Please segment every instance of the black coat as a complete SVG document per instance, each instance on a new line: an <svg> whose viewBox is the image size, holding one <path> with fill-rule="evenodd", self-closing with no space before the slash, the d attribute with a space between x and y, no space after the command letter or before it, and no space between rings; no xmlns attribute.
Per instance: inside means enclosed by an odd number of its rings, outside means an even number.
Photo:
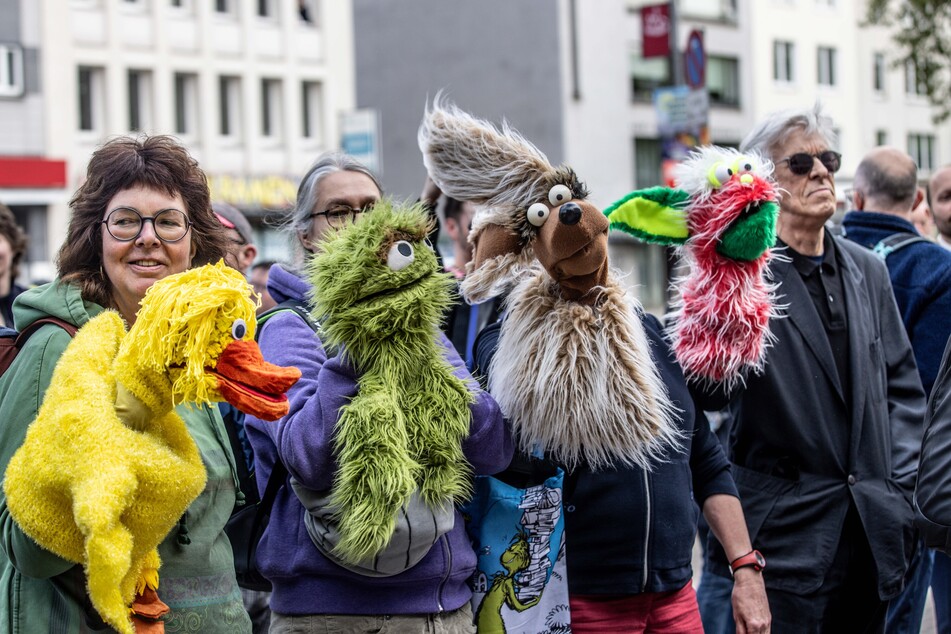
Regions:
<svg viewBox="0 0 951 634"><path fill-rule="evenodd" d="M697 530L698 506L713 494L736 495L728 463L703 411L695 406L680 367L674 359L656 318L644 313L642 321L656 367L674 405L680 411L676 423L685 436L679 451L668 451L666 458L655 462L650 471L634 467L605 469L594 473L584 464L565 476L566 557L569 592L573 594L633 594L679 590L692 579L691 559ZM476 361L479 369L488 368L498 342L500 326L499 321L482 331L477 341ZM512 472L495 475L514 484ZM518 471L517 463L509 471Z"/></svg>
<svg viewBox="0 0 951 634"><path fill-rule="evenodd" d="M774 258L770 264L773 280L780 283L778 303L787 305L769 324L777 342L768 350L765 373L747 378L746 389L736 395L731 407L735 415L729 454L753 544L767 557L766 586L804 595L818 590L832 563L851 498L858 510L878 571L878 591L883 600L899 593L915 539L911 504L922 432L924 396L912 351L895 302L884 262L862 247L835 237L847 311L851 394L844 396L822 322L802 278L788 259ZM729 577L724 554L718 546L710 548L711 570Z"/></svg>
<svg viewBox="0 0 951 634"><path fill-rule="evenodd" d="M926 430L922 446L915 496L917 523L928 546L939 549L951 555L951 339L946 346L937 379L931 394L926 422Z"/></svg>

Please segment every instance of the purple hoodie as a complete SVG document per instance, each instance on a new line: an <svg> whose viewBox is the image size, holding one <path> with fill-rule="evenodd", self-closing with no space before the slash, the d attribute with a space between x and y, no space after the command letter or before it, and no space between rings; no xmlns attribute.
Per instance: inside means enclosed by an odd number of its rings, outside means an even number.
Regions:
<svg viewBox="0 0 951 634"><path fill-rule="evenodd" d="M415 567L392 577L372 578L356 574L334 564L320 553L309 537L303 520L306 511L288 484L277 493L268 527L257 550L260 569L272 583L271 610L290 615L325 614L403 614L434 613L459 609L472 597L467 584L477 560L465 531L462 515L456 510L454 528L440 538L427 555ZM332 450L334 431L339 409L358 393L357 378L352 368L337 357L329 357L311 329L297 314L286 312L275 315L264 324L258 338L265 359L278 365L299 367L303 376L289 392L290 414L277 422L267 422L248 416L245 427L254 452L258 488L262 495L278 454L299 484L321 492L331 488L337 467ZM463 362L444 335L439 340L457 376L468 379L476 392L469 437L463 442L463 451L476 474L493 474L507 467L513 454L512 440L497 403L471 380ZM311 287L306 281L276 264L270 271L268 290L277 303L291 299L306 301Z"/></svg>

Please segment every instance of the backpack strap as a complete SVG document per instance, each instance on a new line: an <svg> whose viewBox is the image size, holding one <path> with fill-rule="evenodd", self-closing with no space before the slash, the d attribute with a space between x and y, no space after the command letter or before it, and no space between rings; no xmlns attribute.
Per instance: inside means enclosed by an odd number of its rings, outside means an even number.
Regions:
<svg viewBox="0 0 951 634"><path fill-rule="evenodd" d="M883 239L872 247L872 251L884 261L891 254L907 246L916 242L927 242L928 240L922 236L910 233L903 232L893 234Z"/></svg>
<svg viewBox="0 0 951 634"><path fill-rule="evenodd" d="M294 312L306 322L312 329L316 333L320 331L320 324L311 314L302 301L293 299L289 299L274 306L257 317L258 333L265 322L275 315L284 312Z"/></svg>
<svg viewBox="0 0 951 634"><path fill-rule="evenodd" d="M37 320L32 323L23 330L18 333L15 344L17 348L22 348L28 338L45 324L53 324L57 325L66 331L72 338L77 332L77 327L61 319L53 317L45 317Z"/></svg>

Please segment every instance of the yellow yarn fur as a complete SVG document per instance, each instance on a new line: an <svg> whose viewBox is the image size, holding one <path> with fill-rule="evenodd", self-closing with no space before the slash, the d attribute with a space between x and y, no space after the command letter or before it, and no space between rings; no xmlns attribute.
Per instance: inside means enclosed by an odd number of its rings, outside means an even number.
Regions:
<svg viewBox="0 0 951 634"><path fill-rule="evenodd" d="M206 375L203 368L214 365L237 317L245 320L251 338L256 324L250 286L239 274L221 263L194 269L156 282L147 293L134 325L127 335L119 313L107 310L82 327L59 360L36 420L30 425L25 440L12 459L5 474L4 488L10 512L23 531L45 548L66 559L84 565L90 598L104 620L122 634L134 633L127 609L137 590L158 586L159 557L156 549L205 486L206 474L197 446L173 406L180 402L208 402L220 400L213 378ZM132 415L121 419L117 413L117 399L134 403ZM169 370L182 363L184 369Z"/></svg>

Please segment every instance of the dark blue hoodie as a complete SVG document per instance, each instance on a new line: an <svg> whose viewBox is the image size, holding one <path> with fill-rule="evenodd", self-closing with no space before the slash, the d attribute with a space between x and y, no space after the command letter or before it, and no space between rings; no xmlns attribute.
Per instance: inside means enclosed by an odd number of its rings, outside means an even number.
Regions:
<svg viewBox="0 0 951 634"><path fill-rule="evenodd" d="M951 253L933 242L915 242L889 254L886 261L897 304L913 348L915 358L925 392L929 395L936 378L943 351L951 333ZM917 234L913 224L892 214L863 211L851 211L844 216L843 227L847 238L870 249L882 240L895 233Z"/></svg>

